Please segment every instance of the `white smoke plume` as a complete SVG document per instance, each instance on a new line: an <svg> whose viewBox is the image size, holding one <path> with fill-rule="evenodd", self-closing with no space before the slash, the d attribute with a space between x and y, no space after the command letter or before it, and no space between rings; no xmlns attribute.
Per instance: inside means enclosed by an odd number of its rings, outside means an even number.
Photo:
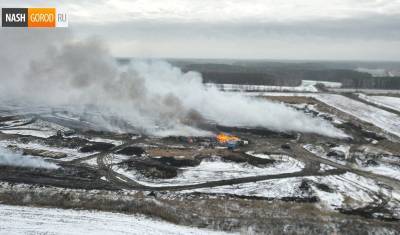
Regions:
<svg viewBox="0 0 400 235"><path fill-rule="evenodd" d="M38 47L43 49L37 50L33 55L27 54L18 59L18 69L11 63L8 67L2 66L1 79L5 81L4 92L9 98L56 107L61 106L74 107L75 110L84 110L88 106L94 107L106 117L116 117L140 128L147 133L157 135L204 135L211 134L196 127L198 123L209 121L228 126L262 127L277 131L291 131L315 133L332 137L345 137L344 133L322 119L313 118L284 105L261 99L246 97L240 94L230 94L219 91L214 88L206 88L202 83L201 75L196 72L183 73L180 69L163 61L151 60L133 60L129 66L122 67L117 64L104 45L96 39L79 41L64 40L60 43L50 37L37 32L31 35L17 30L14 34L26 37L42 37L42 43L38 42ZM13 46L18 54L22 54L23 46L14 46L20 42L19 37L14 37L12 41L1 39L2 46L9 44ZM102 118L102 125L106 125L110 128L119 128L109 123L108 118ZM13 50L9 50L7 55L2 53L0 57L15 58ZM5 62L7 58L0 58Z"/></svg>
<svg viewBox="0 0 400 235"><path fill-rule="evenodd" d="M26 155L22 155L18 153L15 153L5 148L1 147L0 148L0 165L11 166L25 167L32 168L39 168L52 169L56 169L60 167L56 165L56 164L48 162L40 158L32 156Z"/></svg>

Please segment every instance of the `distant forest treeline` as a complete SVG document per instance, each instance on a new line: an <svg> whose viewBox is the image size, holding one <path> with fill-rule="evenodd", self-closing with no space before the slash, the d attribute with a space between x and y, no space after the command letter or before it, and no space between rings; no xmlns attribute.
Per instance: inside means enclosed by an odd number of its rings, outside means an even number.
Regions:
<svg viewBox="0 0 400 235"><path fill-rule="evenodd" d="M400 89L400 77L374 77L367 73L359 72L349 69L322 68L312 64L303 65L301 64L287 64L280 66L275 65L273 66L246 66L234 64L230 65L226 64L203 64L198 63L194 64L176 64L184 71L197 71L202 74L204 82L242 84L266 85L289 86L299 86L302 80L311 80L324 81L341 82L344 88L360 88L383 89Z"/></svg>
<svg viewBox="0 0 400 235"><path fill-rule="evenodd" d="M239 84L264 85L289 86L297 86L301 84L301 80L311 80L339 82L343 84L343 88L358 88L381 89L400 89L400 77L374 77L368 73L355 71L356 68L382 69L400 71L400 62L368 62L346 61L315 61L311 62L299 61L279 61L257 60L238 60L187 59L165 59L174 66L180 67L184 72L193 71L201 72L204 82ZM117 58L118 63L123 64L130 64L131 58Z"/></svg>

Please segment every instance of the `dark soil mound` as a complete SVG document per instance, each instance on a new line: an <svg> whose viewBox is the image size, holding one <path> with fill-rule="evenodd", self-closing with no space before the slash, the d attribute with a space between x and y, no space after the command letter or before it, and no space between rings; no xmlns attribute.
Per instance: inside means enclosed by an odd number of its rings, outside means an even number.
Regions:
<svg viewBox="0 0 400 235"><path fill-rule="evenodd" d="M320 183L316 183L315 186L320 190L326 192L332 193L335 191L328 186L328 185Z"/></svg>
<svg viewBox="0 0 400 235"><path fill-rule="evenodd" d="M166 165L158 161L151 159L129 159L129 160L121 162L120 164L122 165L126 165L128 168L128 170L133 170L133 169L138 171L143 175L148 178L158 178L165 179L172 178L176 177L178 172L178 168L171 166Z"/></svg>
<svg viewBox="0 0 400 235"><path fill-rule="evenodd" d="M139 156L140 156L145 153L145 150L143 148L135 146L129 146L127 147L122 149L118 151L117 150L117 154L120 154L130 156L134 155Z"/></svg>
<svg viewBox="0 0 400 235"><path fill-rule="evenodd" d="M172 157L163 157L159 158L155 158L154 160L158 161L164 164L169 166L180 167L191 167L198 166L201 162L201 160L197 159L189 159L187 158L179 159Z"/></svg>
<svg viewBox="0 0 400 235"><path fill-rule="evenodd" d="M222 156L223 161L230 161L238 163L242 163L246 162L252 165L256 166L263 165L272 164L276 161L275 160L260 158L245 154L245 153L232 152L231 154Z"/></svg>
<svg viewBox="0 0 400 235"><path fill-rule="evenodd" d="M273 131L263 128L254 128L236 127L232 127L217 125L216 127L219 131L226 132L231 133L229 132L234 132L249 133L261 136L270 137L278 137L283 138L294 139L296 138L296 134L292 133L278 132Z"/></svg>
<svg viewBox="0 0 400 235"><path fill-rule="evenodd" d="M333 150L329 152L328 151L327 156L337 158L335 159L345 160L345 153L341 152L342 151Z"/></svg>
<svg viewBox="0 0 400 235"><path fill-rule="evenodd" d="M77 137L69 138L64 138L57 136L52 136L48 138L41 140L45 145L57 147L70 148L77 148L82 147L88 144L89 142L88 140Z"/></svg>
<svg viewBox="0 0 400 235"><path fill-rule="evenodd" d="M85 153L89 152L102 151L107 151L114 147L115 147L115 145L110 143L106 143L94 142L96 143L91 143L81 148L79 151Z"/></svg>

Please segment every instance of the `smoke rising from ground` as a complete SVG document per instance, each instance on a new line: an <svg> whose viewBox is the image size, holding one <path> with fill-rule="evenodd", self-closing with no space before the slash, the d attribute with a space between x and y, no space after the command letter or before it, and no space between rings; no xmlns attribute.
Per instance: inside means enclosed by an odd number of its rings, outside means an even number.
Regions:
<svg viewBox="0 0 400 235"><path fill-rule="evenodd" d="M0 148L0 165L13 166L35 168L55 169L59 168L56 164L48 162L40 158L35 157L27 155L23 155L16 153L13 152L5 148L1 147Z"/></svg>
<svg viewBox="0 0 400 235"><path fill-rule="evenodd" d="M153 60L142 60L132 61L129 66L119 66L103 44L95 39L78 41L64 40L60 43L50 37L45 37L44 32L40 36L44 42L39 42L41 50L37 50L34 54L24 56L17 69L13 66L2 66L1 79L5 80L4 93L10 98L51 106L65 106L74 107L74 111L84 112L86 106L95 107L97 111L103 114L101 124L112 129L122 128L111 124L110 118L114 117L127 122L150 134L159 135L206 135L211 134L196 127L206 120L229 126L263 127L278 131L293 131L317 133L333 137L344 137L343 133L324 120L310 117L284 105L268 101L244 96L240 94L230 94L219 91L215 88L205 88L202 83L201 75L196 72L183 73L179 68L174 67L166 62ZM13 44L18 54L23 54L15 44L20 42L15 36L13 41L7 41L1 45ZM36 36L37 31L34 35L21 35L30 38ZM22 33L18 31L13 33Z"/></svg>

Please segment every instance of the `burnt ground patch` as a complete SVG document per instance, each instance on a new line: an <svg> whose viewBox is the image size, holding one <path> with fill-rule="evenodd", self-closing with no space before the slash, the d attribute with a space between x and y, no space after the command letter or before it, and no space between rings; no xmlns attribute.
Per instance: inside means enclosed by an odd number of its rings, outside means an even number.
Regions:
<svg viewBox="0 0 400 235"><path fill-rule="evenodd" d="M148 178L156 178L167 179L176 177L178 173L178 168L173 166L170 166L156 160L155 160L147 158L145 159L132 159L126 160L118 164L120 166L125 167L129 170L135 170L137 171L144 176Z"/></svg>
<svg viewBox="0 0 400 235"><path fill-rule="evenodd" d="M179 167L192 167L200 165L201 161L201 159L191 158L184 158L166 157L160 157L158 158L153 158L154 160L166 165L170 166Z"/></svg>
<svg viewBox="0 0 400 235"><path fill-rule="evenodd" d="M85 153L99 151L107 151L114 147L115 147L115 145L110 143L94 142L90 142L85 146L79 149L80 152Z"/></svg>
<svg viewBox="0 0 400 235"><path fill-rule="evenodd" d="M224 132L232 132L245 133L252 134L260 136L267 137L283 138L294 139L296 138L296 134L294 133L277 132L269 130L265 128L259 127L261 128L256 128L236 127L231 127L218 125L216 126L217 130Z"/></svg>
<svg viewBox="0 0 400 235"><path fill-rule="evenodd" d="M354 144L355 143L365 143L369 142L366 140L374 140L379 141L386 140L386 138L378 133L374 132L364 129L362 125L353 123L354 122L344 122L342 123L337 125L337 127L344 130L348 132L352 135Z"/></svg>
<svg viewBox="0 0 400 235"><path fill-rule="evenodd" d="M293 197L283 197L279 198L273 197L251 196L245 195L241 195L226 193L210 193L192 192L194 193L185 194L186 196L191 198L191 199L195 198L216 197L223 199L240 199L255 200L276 201L292 202L305 203L315 203L319 201L318 197L314 196L307 196L301 197L303 196ZM158 195L153 193L153 195L157 196Z"/></svg>
<svg viewBox="0 0 400 235"><path fill-rule="evenodd" d="M325 192L332 193L335 191L327 185L322 183L315 183L315 186L320 190Z"/></svg>
<svg viewBox="0 0 400 235"><path fill-rule="evenodd" d="M352 209L351 207L350 209L344 208L339 208L338 211L344 214L353 215L357 215L365 218L372 219L380 219L386 221L400 221L400 219L396 218L392 213L392 212L384 208L379 205L367 205L367 206L359 208Z"/></svg>
<svg viewBox="0 0 400 235"><path fill-rule="evenodd" d="M129 146L127 147L122 149L116 152L118 154L120 154L130 156L134 155L139 156L140 156L145 153L145 151L142 147L134 146Z"/></svg>
<svg viewBox="0 0 400 235"><path fill-rule="evenodd" d="M257 166L267 165L275 163L276 161L271 159L267 159L255 157L241 152L227 152L227 153L221 156L221 157L223 161L227 161L239 163L244 163L246 162L252 165Z"/></svg>
<svg viewBox="0 0 400 235"><path fill-rule="evenodd" d="M44 144L44 145L57 147L68 148L74 149L82 147L88 144L89 142L88 140L81 138L77 137L65 138L58 136L51 136L51 137L44 139L37 140L40 142Z"/></svg>
<svg viewBox="0 0 400 235"><path fill-rule="evenodd" d="M102 176L99 171L82 166L76 166L65 164L58 164L62 166L57 169L30 168L24 167L0 166L0 179L7 182L14 183L24 183L36 185L42 185L78 189L101 189L116 190L117 188L106 181L100 179Z"/></svg>

